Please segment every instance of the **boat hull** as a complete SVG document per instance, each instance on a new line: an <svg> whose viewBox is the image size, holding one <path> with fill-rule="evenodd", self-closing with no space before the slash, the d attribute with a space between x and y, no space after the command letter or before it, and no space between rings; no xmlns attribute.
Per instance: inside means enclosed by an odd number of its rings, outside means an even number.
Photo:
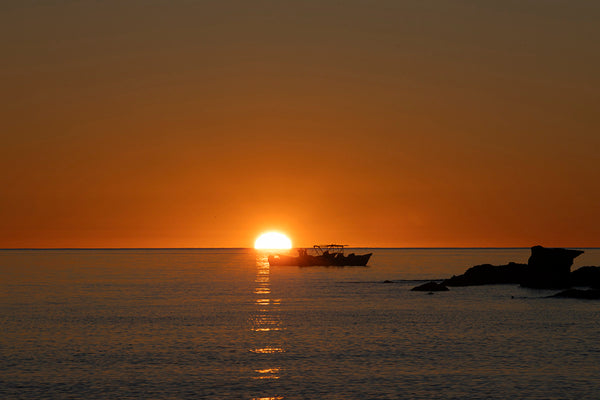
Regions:
<svg viewBox="0 0 600 400"><path fill-rule="evenodd" d="M372 253L360 255L352 254L347 255L339 254L308 255L296 256L298 257L282 255L270 255L268 259L270 266L366 266L372 254Z"/></svg>

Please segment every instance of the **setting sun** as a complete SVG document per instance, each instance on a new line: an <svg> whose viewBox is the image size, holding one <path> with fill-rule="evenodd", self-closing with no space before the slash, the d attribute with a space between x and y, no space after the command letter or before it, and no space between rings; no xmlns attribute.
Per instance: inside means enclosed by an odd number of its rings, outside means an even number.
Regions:
<svg viewBox="0 0 600 400"><path fill-rule="evenodd" d="M254 245L255 249L292 249L292 243L290 239L285 235L281 233L277 232L268 232L259 236L256 240Z"/></svg>

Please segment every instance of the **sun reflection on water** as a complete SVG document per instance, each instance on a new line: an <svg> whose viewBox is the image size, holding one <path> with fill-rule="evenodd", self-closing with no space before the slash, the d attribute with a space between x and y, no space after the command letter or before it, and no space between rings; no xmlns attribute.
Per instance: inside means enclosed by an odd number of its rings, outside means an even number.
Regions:
<svg viewBox="0 0 600 400"><path fill-rule="evenodd" d="M277 379L281 378L277 375L279 371L279 368L269 368L265 369L257 369L253 371L258 374L260 375L255 376L254 379Z"/></svg>
<svg viewBox="0 0 600 400"><path fill-rule="evenodd" d="M253 341L253 346L247 350L256 355L256 359L253 371L253 380L276 380L281 378L281 369L276 365L277 361L276 354L284 353L285 351L281 343L279 334L283 329L280 317L278 312L281 302L281 298L272 298L270 277L271 273L268 259L266 254L257 253L256 260L257 273L254 281L255 285L253 292L256 297L254 301L256 308L251 318L250 325L250 330L254 332ZM276 397L258 397L253 400L267 400L284 399L278 396Z"/></svg>
<svg viewBox="0 0 600 400"><path fill-rule="evenodd" d="M260 348L250 349L250 352L256 353L263 354L280 353L284 351L281 347L263 347L265 348Z"/></svg>
<svg viewBox="0 0 600 400"><path fill-rule="evenodd" d="M268 314L260 314L253 318L253 327L251 328L253 331L260 332L277 331L281 330L280 323L279 319L272 316ZM261 312L267 312L267 310L260 309Z"/></svg>

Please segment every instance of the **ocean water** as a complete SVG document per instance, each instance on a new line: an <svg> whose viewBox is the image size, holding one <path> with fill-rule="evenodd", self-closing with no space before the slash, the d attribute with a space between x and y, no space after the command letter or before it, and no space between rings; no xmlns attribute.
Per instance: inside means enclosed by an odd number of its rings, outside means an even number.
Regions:
<svg viewBox="0 0 600 400"><path fill-rule="evenodd" d="M204 250L0 250L0 399L475 399L600 399L600 301L543 298L556 291L524 289L512 284L458 288L432 295L408 290L424 279L447 278L479 263L527 262L529 249L355 249L355 253L374 251L369 267L269 267L265 253L247 249ZM600 265L600 249L586 249L573 266Z"/></svg>

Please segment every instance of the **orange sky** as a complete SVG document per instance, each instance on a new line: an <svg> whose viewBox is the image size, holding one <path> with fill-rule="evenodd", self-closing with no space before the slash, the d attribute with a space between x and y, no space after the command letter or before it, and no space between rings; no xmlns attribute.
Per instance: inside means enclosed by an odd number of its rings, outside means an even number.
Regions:
<svg viewBox="0 0 600 400"><path fill-rule="evenodd" d="M340 242L357 246L427 247L432 246L600 246L600 50L600 3L588 1L316 1L204 2L182 1L75 2L26 0L0 3L1 82L0 127L0 247L251 247L258 234L271 228L286 232L298 247L324 242Z"/></svg>

